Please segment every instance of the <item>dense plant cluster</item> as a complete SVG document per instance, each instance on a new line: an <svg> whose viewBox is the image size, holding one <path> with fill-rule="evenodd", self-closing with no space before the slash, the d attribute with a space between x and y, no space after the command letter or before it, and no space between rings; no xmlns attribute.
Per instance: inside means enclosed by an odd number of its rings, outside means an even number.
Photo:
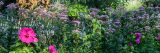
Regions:
<svg viewBox="0 0 160 53"><path fill-rule="evenodd" d="M54 2L56 3L49 4L47 7L43 6L38 6L33 9L25 8L20 7L19 4L15 3L11 3L6 6L6 9L0 11L0 53L109 53L107 52L116 53L137 53L141 52L148 53L158 53L160 52L159 48L160 44L160 7L156 6L149 6L147 7L141 6L131 11L128 11L126 7L122 5L115 6L117 7L115 8L110 7L100 8L95 7L93 8L89 7L82 4L68 5L62 4L59 2ZM4 4L1 0L0 2L0 7Z"/></svg>

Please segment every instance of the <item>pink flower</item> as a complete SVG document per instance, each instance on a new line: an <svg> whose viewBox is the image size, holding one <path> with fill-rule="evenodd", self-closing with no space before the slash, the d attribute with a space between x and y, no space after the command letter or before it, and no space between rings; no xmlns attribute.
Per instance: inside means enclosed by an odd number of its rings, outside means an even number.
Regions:
<svg viewBox="0 0 160 53"><path fill-rule="evenodd" d="M140 39L136 39L136 44L140 44Z"/></svg>
<svg viewBox="0 0 160 53"><path fill-rule="evenodd" d="M141 40L141 38L142 34L140 33L135 33L136 37L135 43L136 42L138 44L140 44Z"/></svg>
<svg viewBox="0 0 160 53"><path fill-rule="evenodd" d="M38 39L36 38L36 34L32 28L24 27L20 29L19 32L19 39L23 42L29 44L33 42L38 42Z"/></svg>
<svg viewBox="0 0 160 53"><path fill-rule="evenodd" d="M49 48L49 52L52 53L58 53L54 45L50 45Z"/></svg>

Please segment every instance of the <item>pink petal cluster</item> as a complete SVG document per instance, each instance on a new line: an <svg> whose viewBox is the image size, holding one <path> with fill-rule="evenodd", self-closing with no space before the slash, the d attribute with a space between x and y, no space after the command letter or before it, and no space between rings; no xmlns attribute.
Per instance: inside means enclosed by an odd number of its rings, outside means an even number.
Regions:
<svg viewBox="0 0 160 53"><path fill-rule="evenodd" d="M49 48L48 48L50 53L58 53L54 45L50 45Z"/></svg>
<svg viewBox="0 0 160 53"><path fill-rule="evenodd" d="M19 32L19 39L23 42L29 44L33 42L38 42L38 39L36 38L36 34L32 28L24 27L20 29Z"/></svg>

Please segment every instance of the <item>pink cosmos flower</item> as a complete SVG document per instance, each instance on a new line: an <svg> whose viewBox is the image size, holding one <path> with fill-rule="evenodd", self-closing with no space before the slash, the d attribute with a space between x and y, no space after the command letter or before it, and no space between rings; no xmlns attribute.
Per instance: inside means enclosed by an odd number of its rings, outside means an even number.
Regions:
<svg viewBox="0 0 160 53"><path fill-rule="evenodd" d="M32 28L24 27L20 29L19 32L19 39L23 42L29 44L33 42L38 42L38 39L36 38L36 34Z"/></svg>
<svg viewBox="0 0 160 53"><path fill-rule="evenodd" d="M50 53L58 53L54 45L50 45L49 48L48 48Z"/></svg>

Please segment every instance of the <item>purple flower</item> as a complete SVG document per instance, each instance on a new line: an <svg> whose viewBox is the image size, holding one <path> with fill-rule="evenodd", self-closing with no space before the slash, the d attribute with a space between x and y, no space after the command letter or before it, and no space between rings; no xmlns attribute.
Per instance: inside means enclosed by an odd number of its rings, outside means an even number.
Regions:
<svg viewBox="0 0 160 53"><path fill-rule="evenodd" d="M160 41L160 33L156 38L156 40Z"/></svg>
<svg viewBox="0 0 160 53"><path fill-rule="evenodd" d="M18 8L18 5L14 3L12 3L6 6L8 10L9 9L12 10Z"/></svg>
<svg viewBox="0 0 160 53"><path fill-rule="evenodd" d="M109 18L108 15L102 15L98 18Z"/></svg>
<svg viewBox="0 0 160 53"><path fill-rule="evenodd" d="M142 34L137 32L136 34L135 32L136 38L137 39L141 38Z"/></svg>
<svg viewBox="0 0 160 53"><path fill-rule="evenodd" d="M147 13L143 14L143 17L148 19L149 18L149 14L145 14Z"/></svg>
<svg viewBox="0 0 160 53"><path fill-rule="evenodd" d="M136 43L139 44L140 44L140 41L142 34L137 32L136 34L135 32L136 38Z"/></svg>
<svg viewBox="0 0 160 53"><path fill-rule="evenodd" d="M112 33L116 31L114 28L109 28L108 31Z"/></svg>
<svg viewBox="0 0 160 53"><path fill-rule="evenodd" d="M99 9L95 8L91 8L89 9L93 12L94 11L95 12L99 12Z"/></svg>
<svg viewBox="0 0 160 53"><path fill-rule="evenodd" d="M134 45L130 42L127 44L130 46Z"/></svg>
<svg viewBox="0 0 160 53"><path fill-rule="evenodd" d="M145 17L140 16L136 17L139 19L143 19Z"/></svg>
<svg viewBox="0 0 160 53"><path fill-rule="evenodd" d="M0 8L3 4L4 5L3 1L0 1Z"/></svg>
<svg viewBox="0 0 160 53"><path fill-rule="evenodd" d="M68 12L68 10L62 10L62 12L67 14Z"/></svg>
<svg viewBox="0 0 160 53"><path fill-rule="evenodd" d="M42 7L38 7L37 10L38 15L40 15L41 17L45 17L49 14L48 13L47 9L46 9Z"/></svg>
<svg viewBox="0 0 160 53"><path fill-rule="evenodd" d="M160 10L160 7L158 6L155 7L155 8L157 11Z"/></svg>
<svg viewBox="0 0 160 53"><path fill-rule="evenodd" d="M90 15L94 17L95 16L98 14L99 10L100 9L94 8L90 8L90 12L91 10Z"/></svg>
<svg viewBox="0 0 160 53"><path fill-rule="evenodd" d="M139 8L140 11L144 11L145 9L143 6Z"/></svg>
<svg viewBox="0 0 160 53"><path fill-rule="evenodd" d="M140 44L140 38L138 38L137 40L136 38L136 43L139 44Z"/></svg>
<svg viewBox="0 0 160 53"><path fill-rule="evenodd" d="M115 25L119 26L120 24L120 20L115 20L114 24L115 22Z"/></svg>
<svg viewBox="0 0 160 53"><path fill-rule="evenodd" d="M90 11L90 15L94 17L97 15L97 12L93 12L95 11L91 12Z"/></svg>
<svg viewBox="0 0 160 53"><path fill-rule="evenodd" d="M64 21L68 20L68 18L67 11L65 9L64 11L58 14L59 19L62 20L66 20Z"/></svg>
<svg viewBox="0 0 160 53"><path fill-rule="evenodd" d="M98 17L99 20L106 21L108 17L109 19L109 16L107 15L102 15Z"/></svg>
<svg viewBox="0 0 160 53"><path fill-rule="evenodd" d="M62 20L67 20L68 19L68 15L60 14L59 13L59 18Z"/></svg>

